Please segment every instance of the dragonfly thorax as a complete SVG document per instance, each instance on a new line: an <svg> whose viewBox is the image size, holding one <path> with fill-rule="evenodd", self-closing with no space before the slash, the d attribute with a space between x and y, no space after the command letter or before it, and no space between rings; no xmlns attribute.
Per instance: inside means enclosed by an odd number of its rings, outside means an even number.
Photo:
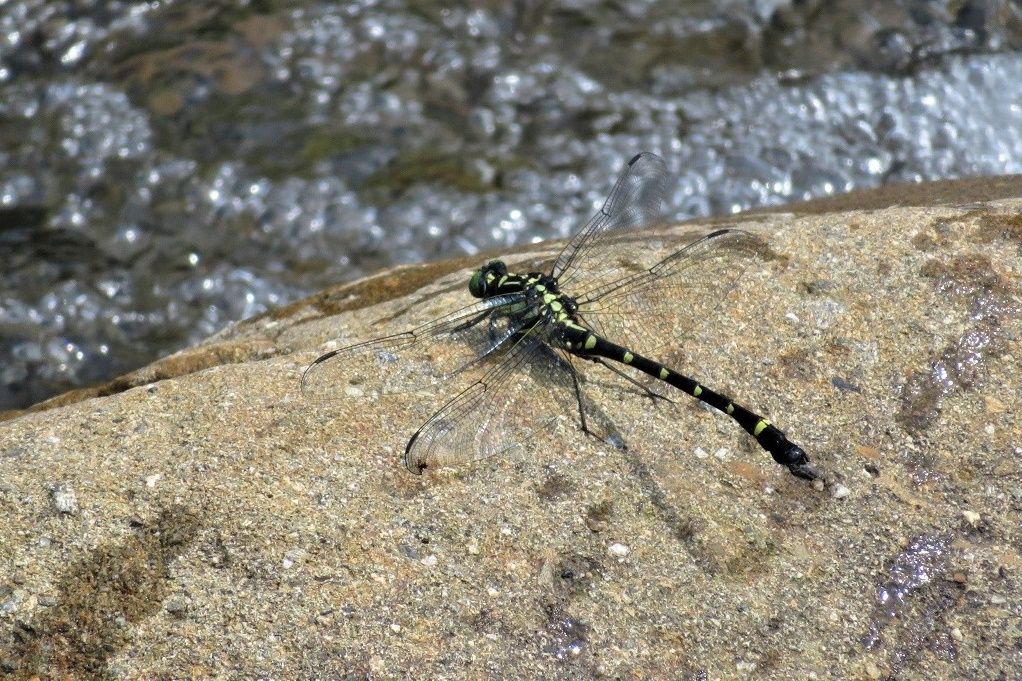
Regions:
<svg viewBox="0 0 1022 681"><path fill-rule="evenodd" d="M538 311L539 315L550 321L565 321L574 320L578 307L574 299L569 296L561 294L542 283L531 282L525 287L526 299L529 307Z"/></svg>

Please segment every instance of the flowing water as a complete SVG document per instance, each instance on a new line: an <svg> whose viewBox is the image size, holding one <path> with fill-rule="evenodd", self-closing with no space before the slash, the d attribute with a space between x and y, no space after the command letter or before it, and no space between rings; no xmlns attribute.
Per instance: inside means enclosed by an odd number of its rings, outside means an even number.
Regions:
<svg viewBox="0 0 1022 681"><path fill-rule="evenodd" d="M468 254L567 234L596 207L627 158L643 149L661 154L676 175L668 207L677 218L714 214L894 182L1022 171L1022 0L767 0L751 1L493 2L456 10L435 2L245 2L6 0L0 9L0 409L25 405L67 388L102 380L198 340L229 323L323 287L394 263Z"/></svg>

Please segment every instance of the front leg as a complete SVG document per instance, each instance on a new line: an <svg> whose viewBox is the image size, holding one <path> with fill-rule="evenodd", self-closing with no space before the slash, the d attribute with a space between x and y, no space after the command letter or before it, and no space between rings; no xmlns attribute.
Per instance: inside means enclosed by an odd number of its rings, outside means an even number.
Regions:
<svg viewBox="0 0 1022 681"><path fill-rule="evenodd" d="M452 334L465 330L474 326L481 322L483 320L492 315L493 310L488 309L483 311L478 315L469 319L462 323L450 329L447 333Z"/></svg>

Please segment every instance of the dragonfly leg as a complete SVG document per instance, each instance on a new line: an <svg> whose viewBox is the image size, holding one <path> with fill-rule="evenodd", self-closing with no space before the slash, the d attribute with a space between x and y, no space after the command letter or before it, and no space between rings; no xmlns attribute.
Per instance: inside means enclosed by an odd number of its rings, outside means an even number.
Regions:
<svg viewBox="0 0 1022 681"><path fill-rule="evenodd" d="M605 367L615 373L627 380L638 388L649 398L655 403L657 399L672 403L675 401L668 397L660 394L639 382L631 376L605 361L601 357L587 356L583 358Z"/></svg>
<svg viewBox="0 0 1022 681"><path fill-rule="evenodd" d="M585 433L590 435L597 436L588 427L585 414L584 402L578 374L575 368L571 362L569 357L565 360L572 379L576 401L579 413L581 430Z"/></svg>
<svg viewBox="0 0 1022 681"><path fill-rule="evenodd" d="M492 314L492 310L485 310L476 316L471 318L452 328L447 333L456 333L472 327L478 324Z"/></svg>
<svg viewBox="0 0 1022 681"><path fill-rule="evenodd" d="M605 426L607 433L606 437L589 428L585 413L585 398L581 386L579 375L571 360L572 355L564 352L564 360L572 378L574 391L579 413L581 431L605 443L622 450L627 449L624 439L611 422L606 422Z"/></svg>

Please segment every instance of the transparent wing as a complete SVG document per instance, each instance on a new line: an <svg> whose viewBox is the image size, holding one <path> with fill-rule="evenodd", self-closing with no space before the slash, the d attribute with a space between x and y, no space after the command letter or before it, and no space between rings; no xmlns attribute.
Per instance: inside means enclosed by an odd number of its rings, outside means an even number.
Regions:
<svg viewBox="0 0 1022 681"><path fill-rule="evenodd" d="M613 341L655 358L669 346L679 346L697 332L703 320L711 317L746 269L755 259L768 257L769 251L764 241L748 232L735 229L722 229L700 238L647 267L640 262L630 261L619 253L612 259L618 266L618 276L576 297L580 316L598 333ZM640 247L635 251L640 259L644 249Z"/></svg>
<svg viewBox="0 0 1022 681"><path fill-rule="evenodd" d="M410 331L378 338L333 350L320 356L307 367L301 379L301 390L304 396L318 400L338 399L347 396L359 396L368 391L387 393L414 391L422 386L443 381L479 363L484 363L514 336L522 324L512 312L524 299L524 294L510 294L483 300L433 320Z"/></svg>
<svg viewBox="0 0 1022 681"><path fill-rule="evenodd" d="M407 444L404 461L410 471L419 475L427 468L464 464L505 452L526 441L538 430L546 427L561 414L578 414L572 371L568 364L540 339L541 331L537 326L536 332L523 337L480 378L469 385L444 405L420 427Z"/></svg>
<svg viewBox="0 0 1022 681"><path fill-rule="evenodd" d="M600 211L584 226L575 235L559 254L551 272L563 291L580 273L600 269L598 259L594 261L594 257L608 238L628 230L654 226L662 220L661 210L667 187L668 172L664 160L655 154L645 152L633 157L619 178Z"/></svg>

